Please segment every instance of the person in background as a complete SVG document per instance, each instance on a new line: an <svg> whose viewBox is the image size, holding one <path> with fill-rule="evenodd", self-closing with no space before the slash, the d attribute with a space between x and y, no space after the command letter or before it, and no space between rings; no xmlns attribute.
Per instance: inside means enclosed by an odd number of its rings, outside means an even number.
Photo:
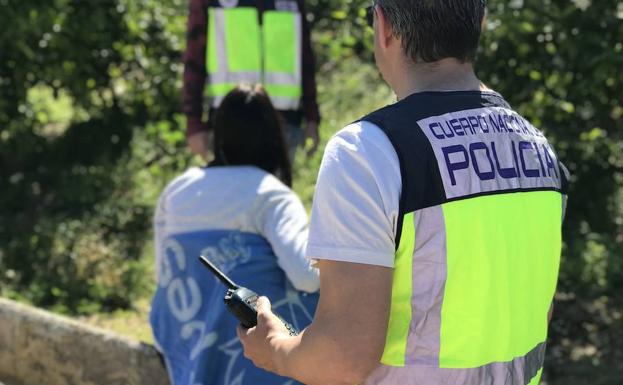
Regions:
<svg viewBox="0 0 623 385"><path fill-rule="evenodd" d="M297 147L302 144L305 137L311 139L312 144L308 155L315 151L318 145L320 116L316 96L315 64L310 39L310 28L305 16L305 5L303 0L190 0L183 86L183 111L187 118L187 142L192 152L205 158L210 147L212 123L215 111L220 107L224 96L240 82L262 83L283 120L290 158L293 162ZM204 121L204 111L209 116ZM305 130L301 128L305 120Z"/></svg>
<svg viewBox="0 0 623 385"><path fill-rule="evenodd" d="M318 260L321 284L319 305L312 325L293 338L271 312L269 300L263 297L258 298L258 325L251 329L238 328L246 354L258 366L312 385L339 384L387 385L406 384L431 385L538 385L542 372L552 303L556 289L561 252L561 230L569 178L544 134L477 78L473 66L485 16L484 0L375 0L368 10L375 34L375 59L381 74L397 96L398 102L369 114L345 128L329 141L321 164L312 211L307 255Z"/></svg>
<svg viewBox="0 0 623 385"><path fill-rule="evenodd" d="M161 194L155 216L155 243L158 286L152 302L150 320L156 345L163 356L173 385L221 385L294 384L291 380L258 369L242 355L242 348L236 335L237 319L226 310L223 300L226 289L197 259L201 253L236 282L272 299L279 314L299 330L311 322L318 298L316 292L319 287L318 272L304 256L307 238L307 214L301 202L291 189L291 168L279 118L264 90L259 86L240 86L225 96L214 120L215 139L214 146L215 160L206 168L191 168L171 182Z"/></svg>

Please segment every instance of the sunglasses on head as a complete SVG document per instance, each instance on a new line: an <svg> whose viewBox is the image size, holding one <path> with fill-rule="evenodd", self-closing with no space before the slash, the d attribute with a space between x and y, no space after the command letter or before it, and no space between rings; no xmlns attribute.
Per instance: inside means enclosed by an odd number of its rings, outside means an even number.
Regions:
<svg viewBox="0 0 623 385"><path fill-rule="evenodd" d="M371 6L366 7L365 11L365 15L367 24L370 28L373 28L374 24L374 13L376 5L376 2L373 2Z"/></svg>

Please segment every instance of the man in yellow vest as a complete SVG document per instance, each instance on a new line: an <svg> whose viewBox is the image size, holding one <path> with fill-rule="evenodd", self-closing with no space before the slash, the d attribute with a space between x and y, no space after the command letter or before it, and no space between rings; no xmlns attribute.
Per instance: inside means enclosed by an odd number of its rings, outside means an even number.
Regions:
<svg viewBox="0 0 623 385"><path fill-rule="evenodd" d="M284 123L285 135L289 143L291 160L304 137L312 140L311 152L315 151L319 140L318 127L320 118L316 97L315 66L310 40L310 30L305 15L304 0L190 0L183 94L183 110L187 117L187 142L192 152L205 157L207 151L211 151L209 123L224 96L239 83L262 83L269 94L274 106L281 114ZM204 119L204 111L209 115L208 120ZM305 130L300 129L305 119Z"/></svg>
<svg viewBox="0 0 623 385"><path fill-rule="evenodd" d="M342 129L327 145L319 174L313 206L307 255L317 260L320 271L320 299L313 323L298 336L290 337L265 297L258 300L258 325L250 329L237 328L246 354L256 365L310 385L330 384L505 385L537 385L542 373L549 318L558 275L561 247L561 225L564 214L568 176L543 133L511 108L501 95L487 87L475 76L473 64L485 15L484 0L376 0L368 10L375 32L375 60L385 80L396 93L398 101Z"/></svg>

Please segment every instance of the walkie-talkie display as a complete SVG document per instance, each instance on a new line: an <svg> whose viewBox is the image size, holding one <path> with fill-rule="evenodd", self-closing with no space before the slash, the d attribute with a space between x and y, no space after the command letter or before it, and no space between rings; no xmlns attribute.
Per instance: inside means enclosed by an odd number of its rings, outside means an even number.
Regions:
<svg viewBox="0 0 623 385"><path fill-rule="evenodd" d="M257 326L257 316L256 303L258 298L258 294L246 288L236 284L208 260L205 256L201 255L199 258L200 262L210 270L228 289L224 298L224 302L227 308L240 322L245 328L251 328ZM282 317L278 316L288 330L291 336L299 335L299 331L295 329L292 325L286 322Z"/></svg>

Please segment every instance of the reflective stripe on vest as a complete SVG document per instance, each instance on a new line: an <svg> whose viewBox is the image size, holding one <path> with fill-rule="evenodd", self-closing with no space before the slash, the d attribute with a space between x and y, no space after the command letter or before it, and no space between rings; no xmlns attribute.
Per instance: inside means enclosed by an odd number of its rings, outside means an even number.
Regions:
<svg viewBox="0 0 623 385"><path fill-rule="evenodd" d="M276 109L281 110L295 110L299 109L302 92L302 69L301 58L302 26L300 13L268 10L263 13L263 27L258 24L258 11L251 7L224 8L208 8L208 39L206 55L208 77L206 85L206 94L212 107L217 108L227 93L242 82L253 83L263 83Z"/></svg>
<svg viewBox="0 0 623 385"><path fill-rule="evenodd" d="M380 127L389 138L398 155L402 180L399 223L388 328L380 366L364 384L385 385L398 383L484 385L538 385L543 364L548 325L547 315L555 292L560 260L563 199L567 189L567 177L543 134L511 109L499 95L476 92L413 95L363 119Z"/></svg>
<svg viewBox="0 0 623 385"><path fill-rule="evenodd" d="M439 368L428 366L406 366L397 368L388 366L383 366L377 369L362 385L387 385L406 384L429 385L451 384L470 385L538 385L542 374L542 364L545 352L545 343L539 345L523 357L517 358L509 362L500 362L492 363L476 368L463 369Z"/></svg>

